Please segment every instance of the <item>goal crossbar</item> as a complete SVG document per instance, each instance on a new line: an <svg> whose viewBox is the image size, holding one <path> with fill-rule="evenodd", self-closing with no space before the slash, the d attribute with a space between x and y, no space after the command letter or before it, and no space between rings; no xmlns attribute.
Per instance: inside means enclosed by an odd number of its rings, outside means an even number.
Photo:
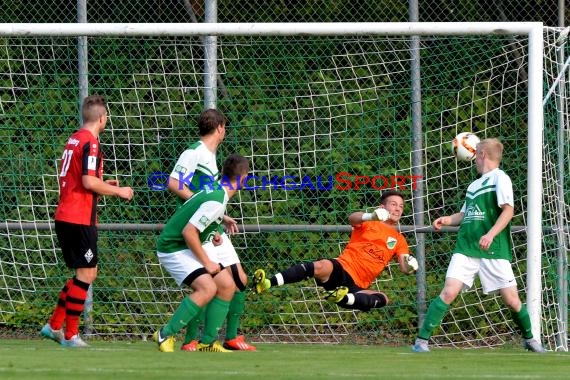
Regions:
<svg viewBox="0 0 570 380"><path fill-rule="evenodd" d="M309 35L398 35L402 36L427 35L519 35L530 34L533 30L542 32L543 24L539 22L489 22L471 23L459 22L455 23L420 22L416 23L115 23L101 24L79 23L75 24L45 23L30 24L26 23L0 24L0 35L7 36L219 36L224 35L243 36L266 35L280 36Z"/></svg>

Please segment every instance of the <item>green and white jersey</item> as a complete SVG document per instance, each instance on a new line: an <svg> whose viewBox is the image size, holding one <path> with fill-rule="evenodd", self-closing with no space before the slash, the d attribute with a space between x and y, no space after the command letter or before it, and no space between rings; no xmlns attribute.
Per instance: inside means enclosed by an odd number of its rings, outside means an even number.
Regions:
<svg viewBox="0 0 570 380"><path fill-rule="evenodd" d="M208 242L212 240L216 231L223 231L221 224L229 198L225 189L222 187L214 190L207 188L196 193L181 206L168 221L165 226L158 239L157 246L157 251L163 253L171 253L180 251L189 248L182 234L182 232L188 223L192 224L200 231L199 236L202 243Z"/></svg>
<svg viewBox="0 0 570 380"><path fill-rule="evenodd" d="M479 249L479 239L488 232L496 222L502 211L500 206L507 204L514 206L512 183L508 175L498 168L486 173L469 185L464 203L461 209L464 217L459 229L458 237L454 252L463 254L467 256L492 259L506 259L512 261L512 246L510 236L510 223L496 236L488 250Z"/></svg>
<svg viewBox="0 0 570 380"><path fill-rule="evenodd" d="M195 193L207 187L219 179L219 174L216 162L216 154L210 151L202 141L197 141L181 154L170 177L177 179L182 184L183 184Z"/></svg>

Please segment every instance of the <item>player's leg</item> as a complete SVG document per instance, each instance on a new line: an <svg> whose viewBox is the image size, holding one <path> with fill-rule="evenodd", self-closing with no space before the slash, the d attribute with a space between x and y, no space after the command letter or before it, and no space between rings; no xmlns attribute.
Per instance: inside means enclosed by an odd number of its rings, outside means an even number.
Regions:
<svg viewBox="0 0 570 380"><path fill-rule="evenodd" d="M337 299L333 301L340 306L349 309L355 309L363 311L370 311L371 309L384 307L389 303L389 299L384 293L372 290L359 289L355 291L350 289L347 287L341 287L334 290L337 294ZM342 291L342 290L346 290L344 297ZM330 294L334 296L334 293Z"/></svg>
<svg viewBox="0 0 570 380"><path fill-rule="evenodd" d="M472 286L475 276L478 272L480 263L480 259L475 259L459 254L454 254L449 265L446 275L444 286L440 294L432 300L429 307L422 325L419 330L418 336L412 349L416 352L429 352L428 342L434 331L441 323L451 304L455 299L463 288L468 288Z"/></svg>
<svg viewBox="0 0 570 380"><path fill-rule="evenodd" d="M331 260L328 259L318 260L319 261L301 263L294 265L276 274L272 277L268 279L265 277L265 273L262 269L258 269L254 274L254 287L257 293L258 293L275 286L281 286L287 284L299 282L307 279L313 277L317 280L323 282L327 281L333 269L333 264Z"/></svg>
<svg viewBox="0 0 570 380"><path fill-rule="evenodd" d="M73 277L68 279L59 294L56 305L48 322L43 327L40 332L41 336L51 339L58 343L63 342L65 338L63 328L66 316L66 303L67 293L72 284ZM55 221L55 230L65 263L68 268L74 269L75 259L73 253L78 241L76 237L78 233L76 225L59 221Z"/></svg>
<svg viewBox="0 0 570 380"><path fill-rule="evenodd" d="M218 262L222 264L230 274L235 285L235 291L230 303L226 319L226 335L224 345L225 349L254 351L255 347L245 342L245 337L238 334L241 318L245 309L245 292L248 278L240 262L239 257L229 237L226 233L221 233L221 243L215 246L211 243L204 244L204 247L212 261Z"/></svg>
<svg viewBox="0 0 570 380"><path fill-rule="evenodd" d="M61 223L59 228L65 231L64 236L66 249L64 253L64 257L66 264L69 268L75 269L75 275L68 284L65 299L65 334L61 344L68 347L84 347L89 346L81 338L79 334L79 329L80 317L83 312L90 284L96 279L97 275L98 253L97 246L98 234L95 226L86 226L67 223Z"/></svg>
<svg viewBox="0 0 570 380"><path fill-rule="evenodd" d="M225 349L248 351L255 351L256 347L246 342L244 336L238 334L241 318L245 309L245 302L247 277L240 263L232 264L228 269L231 272L233 280L237 289L235 292L230 304L226 321L226 337L223 345Z"/></svg>
<svg viewBox="0 0 570 380"><path fill-rule="evenodd" d="M235 284L228 270L223 270L214 277L214 281L216 285L217 289L216 295L209 303L206 308L206 312L204 330L197 347L197 351L230 352L226 349L215 339L228 313L229 306L235 290Z"/></svg>
<svg viewBox="0 0 570 380"><path fill-rule="evenodd" d="M202 310L202 312L190 321L186 326L185 337L180 350L187 351L196 351L197 346L198 342L198 330L201 325L203 325L205 318L205 310Z"/></svg>
<svg viewBox="0 0 570 380"><path fill-rule="evenodd" d="M521 301L517 290L516 279L512 270L512 266L508 260L500 259L490 259L492 260L483 259L479 276L480 278L484 293L487 294L498 290L503 300L511 311L511 316L519 329L524 340L524 347L530 351L542 353L545 351L540 342L533 337L531 322L526 306Z"/></svg>
<svg viewBox="0 0 570 380"><path fill-rule="evenodd" d="M53 312L48 322L43 327L40 332L40 335L46 338L53 340L58 343L61 343L64 339L64 335L63 326L65 319L65 307L67 292L71 283L73 279L69 278L63 287L60 292L58 298L57 303Z"/></svg>
<svg viewBox="0 0 570 380"><path fill-rule="evenodd" d="M65 336L61 344L70 347L86 347L87 345L81 338L79 334L79 329L80 317L84 311L84 307L90 285L97 274L97 268L77 268L76 275L71 282L66 296Z"/></svg>
<svg viewBox="0 0 570 380"><path fill-rule="evenodd" d="M216 284L212 277L195 257L190 250L183 250L178 252L166 254L158 252L158 257L161 264L175 280L179 286L185 284L193 289L193 293L184 298L177 308L167 324L154 333L153 338L158 345L159 350L165 352L173 352L175 340L174 336L192 320L201 313L205 305L207 305L215 295L217 290Z"/></svg>

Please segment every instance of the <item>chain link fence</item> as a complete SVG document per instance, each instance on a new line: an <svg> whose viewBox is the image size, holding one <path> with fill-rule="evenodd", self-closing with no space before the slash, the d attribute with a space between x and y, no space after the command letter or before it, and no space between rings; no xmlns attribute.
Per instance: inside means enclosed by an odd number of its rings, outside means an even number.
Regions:
<svg viewBox="0 0 570 380"><path fill-rule="evenodd" d="M408 2L393 0L364 0L351 2L342 0L286 0L270 1L266 0L248 1L218 0L218 22L226 23L245 22L409 22ZM419 22L460 22L537 21L542 22L547 26L567 26L570 15L569 10L564 8L564 0L466 0L462 1L444 0L418 0ZM133 23L162 22L167 23L202 22L204 17L204 1L195 0L97 1L87 1L87 23ZM47 1L22 1L8 0L3 2L3 11L0 17L1 23L44 23L48 22L71 23L77 21L77 3L51 0Z"/></svg>
<svg viewBox="0 0 570 380"><path fill-rule="evenodd" d="M219 38L220 107L230 118L228 137L219 152L220 159L234 151L252 157L252 167L260 172L288 174L293 170L312 176L342 172L403 175L410 173L409 38L378 39L369 36L361 38ZM100 223L152 226L165 222L177 203L171 193L148 190L148 176L155 171L169 172L181 151L197 137L193 122L203 107L203 45L199 38L89 38L89 93L103 93L109 102L109 129L101 138L109 154L107 173L116 173L139 192L131 204L105 198L101 200ZM509 37L489 38L424 38L421 46L426 135L426 170L431 177L426 198L432 217L456 210L462 199L462 191L473 175L469 165L456 165L447 144L459 130L471 129L483 136L501 136L509 146L507 155L521 208L514 224L525 225L526 153L526 66L518 61L527 54L526 42ZM65 139L77 126L78 83L76 38L5 38L0 42L1 96L4 125L0 129L2 183L0 220L50 223L57 200L57 162ZM408 342L416 332L417 314L415 279L401 275L391 268L373 285L393 295L393 304L374 315L342 311L320 300L315 286L287 287L257 298L250 296L243 331L265 341ZM156 230L133 227L132 231L108 230L101 234L101 274L95 286L91 332L97 336L145 337L169 315L182 294L158 265L155 255ZM0 327L34 332L49 314L59 287L66 275L52 230L0 230L4 286L0 288ZM339 193L317 190L242 192L238 203L229 206L229 213L247 225L301 223L320 226L346 225L347 214L377 203L377 189ZM241 1L218 1L218 22L403 22L409 19L408 3L399 1ZM348 238L347 229L275 233L263 231L237 235L234 242L249 272L262 265L272 273L298 261L329 257L339 252ZM548 25L558 25L559 5L548 1L419 1L419 21L541 21ZM91 23L203 22L205 10L200 1L88 2L87 21ZM456 323L483 309L494 316L489 326L485 315L477 315L468 345L487 345L478 333L482 326L500 335L489 344L498 345L513 338L513 328L505 325L496 298L480 301L475 291L463 298L447 327L449 335L461 335ZM76 22L77 4L50 0L39 3L5 1L0 22ZM428 236L426 243L436 253L428 259L428 296L436 295L454 236ZM524 283L526 249L524 233L514 236L519 282ZM551 257L557 253L557 238L549 237L544 243ZM415 225L409 201L404 225ZM549 285L562 277L551 271L545 281ZM556 297L548 297L549 309L557 308ZM415 246L417 235L410 233L410 244ZM561 150L552 149L554 162Z"/></svg>

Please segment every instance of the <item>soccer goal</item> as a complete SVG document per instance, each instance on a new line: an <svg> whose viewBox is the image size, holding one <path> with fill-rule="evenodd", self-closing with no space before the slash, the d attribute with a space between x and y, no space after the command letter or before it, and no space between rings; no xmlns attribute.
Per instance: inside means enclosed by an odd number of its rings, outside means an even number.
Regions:
<svg viewBox="0 0 570 380"><path fill-rule="evenodd" d="M422 264L416 276L403 276L392 264L374 284L392 300L388 307L369 313L342 310L324 301L313 281L282 287L260 295L249 294L241 328L253 341L411 344L427 304L440 291L455 238L455 230L434 234L429 225L436 217L459 210L467 185L477 176L473 164L454 160L450 144L455 134L464 131L501 139L506 147L502 166L513 180L516 202L512 237L515 275L533 320L535 332L550 351L567 349L567 307L568 191L567 176L569 157L566 101L567 41L559 29L544 29L540 23L382 23L348 24L0 24L0 112L1 210L0 269L0 334L18 331L33 333L48 317L64 278L69 276L63 265L52 224L58 194L57 169L64 140L78 127L79 83L87 83L90 94L103 94L109 104L109 123L101 138L106 160L105 172L135 188L135 198L129 203L103 198L100 203L100 274L92 290L93 305L86 319L91 337L145 338L166 321L183 293L160 267L154 253L158 231L175 209L175 197L155 184L161 173L169 173L179 154L198 137L194 121L205 103L204 66L210 66L201 36L217 36L217 105L229 118L228 134L218 153L218 161L235 152L248 156L256 179L232 203L227 212L242 223L243 232L232 238L249 273L261 266L270 274L300 261L337 256L348 239L347 214L377 205L381 188L396 186L408 197L401 227ZM510 314L497 296L484 296L477 285L457 299L433 340L439 346L490 347L517 342L518 336ZM413 112L413 92L421 93L421 112ZM87 72L77 72L79 58ZM365 183L364 176L380 181Z"/></svg>

